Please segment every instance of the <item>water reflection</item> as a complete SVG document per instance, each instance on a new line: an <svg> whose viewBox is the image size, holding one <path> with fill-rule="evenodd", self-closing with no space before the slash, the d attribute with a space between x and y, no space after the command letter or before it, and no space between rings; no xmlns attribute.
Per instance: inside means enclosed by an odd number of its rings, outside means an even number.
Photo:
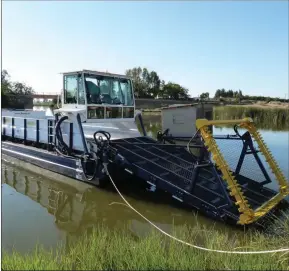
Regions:
<svg viewBox="0 0 289 271"><path fill-rule="evenodd" d="M25 252L33 248L38 241L47 248L55 247L60 240L68 246L84 234L89 233L94 226L103 224L112 229L126 225L134 236L143 237L151 231L152 227L130 209L122 205L111 205L112 202L121 202L120 196L110 188L106 190L96 188L72 179L69 185L60 179L56 180L47 179L22 169L20 170L4 162L2 166L2 196L3 200L2 247L9 250L14 246L17 250ZM170 232L173 226L177 227L186 224L194 225L197 221L196 214L183 209L174 201L166 199L155 193L142 192L127 188L127 185L122 185L121 190L133 206L163 229ZM198 223L205 225L212 226L214 222L204 217L198 216ZM221 231L229 230L221 223L216 223L215 228Z"/></svg>
<svg viewBox="0 0 289 271"><path fill-rule="evenodd" d="M157 134L157 132L162 130L161 117L161 115L159 114L150 115L148 114L144 114L143 117L143 122L148 135L149 136L156 138ZM140 125L137 121L138 129L141 131Z"/></svg>

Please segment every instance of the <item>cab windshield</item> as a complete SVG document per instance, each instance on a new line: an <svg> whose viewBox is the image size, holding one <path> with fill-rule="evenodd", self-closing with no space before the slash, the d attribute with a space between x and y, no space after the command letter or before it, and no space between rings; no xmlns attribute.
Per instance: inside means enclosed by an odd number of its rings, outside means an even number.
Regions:
<svg viewBox="0 0 289 271"><path fill-rule="evenodd" d="M87 100L87 104L105 104L118 105L133 106L133 97L131 84L130 80L121 78L117 78L95 75L84 75L85 81Z"/></svg>

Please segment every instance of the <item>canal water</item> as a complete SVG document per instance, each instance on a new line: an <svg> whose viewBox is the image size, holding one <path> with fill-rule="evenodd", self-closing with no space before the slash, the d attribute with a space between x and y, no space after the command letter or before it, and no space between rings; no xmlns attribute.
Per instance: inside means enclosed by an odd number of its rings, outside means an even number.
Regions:
<svg viewBox="0 0 289 271"><path fill-rule="evenodd" d="M49 179L22 168L17 167L2 158L2 248L9 251L13 248L24 253L34 249L37 243L42 245L46 248L55 248L59 242L70 244L91 230L93 226L103 224L112 229L125 226L136 236L144 236L151 231L151 227L142 219L130 209L122 205L110 203L121 202L121 198L111 189L98 189L71 179L68 184L59 177L58 179ZM201 216L197 216L195 212L183 209L171 200L159 201L153 193L122 188L128 201L139 211L169 233L174 228L185 224L192 225L196 223L202 224L204 227L211 228L213 224L215 229L221 231L230 231L235 235L235 230L221 223L215 223L211 220ZM280 131L260 130L262 135L287 178L289 180L288 163L289 165L288 131ZM157 131L161 130L160 115L145 116L145 126L151 136L155 136ZM214 134L228 134L233 131L226 128L214 128ZM232 152L232 148L228 146L228 153Z"/></svg>

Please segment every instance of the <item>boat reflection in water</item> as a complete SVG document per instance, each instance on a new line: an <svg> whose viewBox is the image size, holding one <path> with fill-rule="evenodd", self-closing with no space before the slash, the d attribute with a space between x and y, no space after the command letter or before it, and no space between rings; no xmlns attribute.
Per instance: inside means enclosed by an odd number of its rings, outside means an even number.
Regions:
<svg viewBox="0 0 289 271"><path fill-rule="evenodd" d="M52 180L18 168L12 167L8 164L2 162L2 182L13 188L17 191L16 196L20 194L30 198L35 203L40 204L43 208L37 209L38 214L34 214L36 218L48 214L52 214L56 228L50 227L49 231L55 231L65 233L57 235L67 246L85 234L89 234L96 225L104 225L112 230L116 227L124 228L124 226L129 229L134 236L142 237L148 234L152 229L150 225L129 208L123 205L111 204L113 202L122 202L118 194L112 189L99 189L76 180L70 179L68 185L67 180L63 181L60 175L58 180ZM136 192L135 188L129 189L122 187L121 189L130 203L143 214L167 232L171 232L173 225L175 227L186 224L195 225L197 217L190 212L166 204L163 198L158 200L159 195L157 193L143 192ZM21 218L13 217L13 223L23 223L23 219L26 219L24 213ZM39 229L40 233L44 235L54 235L46 229ZM203 217L198 217L198 222L209 224L207 219ZM21 227L21 234L25 235L27 230L25 227ZM44 227L38 223L34 227ZM225 230L225 226L216 224ZM23 208L25 213L27 208Z"/></svg>

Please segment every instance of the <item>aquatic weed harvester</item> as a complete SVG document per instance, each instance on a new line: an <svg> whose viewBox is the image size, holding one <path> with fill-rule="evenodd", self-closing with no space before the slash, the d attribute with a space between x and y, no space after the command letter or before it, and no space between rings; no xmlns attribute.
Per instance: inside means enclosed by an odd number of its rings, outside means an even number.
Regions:
<svg viewBox="0 0 289 271"><path fill-rule="evenodd" d="M85 70L63 74L63 89L61 96L62 106L50 115L43 111L17 110L2 110L2 153L54 172L101 187L110 182L105 169L117 177L124 179L130 176L129 181L144 182L153 190L164 191L175 199L212 218L230 223L244 225L258 223L266 217L287 206L285 198L289 193L289 184L251 119L216 121L200 118L194 123L180 122L194 128L196 132L189 137L172 135L168 129L158 133L157 139L147 136L140 112L136 112L132 80L126 76ZM216 125L224 125L232 127L232 135L214 135L211 128ZM142 133L139 132L136 121L140 123ZM177 125L176 114L173 118Z"/></svg>

